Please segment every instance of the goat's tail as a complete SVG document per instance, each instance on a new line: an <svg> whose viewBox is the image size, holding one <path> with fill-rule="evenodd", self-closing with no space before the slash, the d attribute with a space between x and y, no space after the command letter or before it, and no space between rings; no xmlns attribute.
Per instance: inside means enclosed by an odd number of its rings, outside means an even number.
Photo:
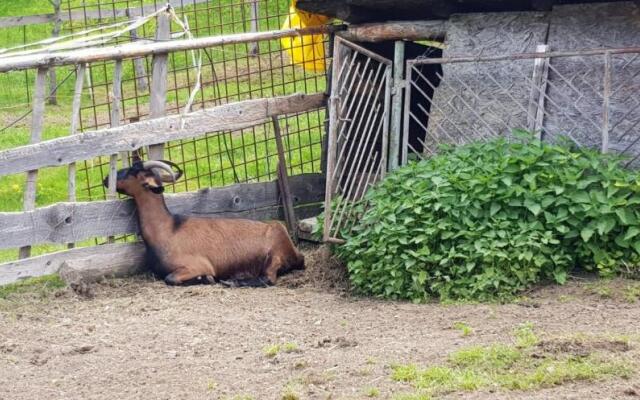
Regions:
<svg viewBox="0 0 640 400"><path fill-rule="evenodd" d="M300 252L296 250L296 254L292 262L291 261L290 269L295 270L301 270L305 269L305 259L304 255Z"/></svg>

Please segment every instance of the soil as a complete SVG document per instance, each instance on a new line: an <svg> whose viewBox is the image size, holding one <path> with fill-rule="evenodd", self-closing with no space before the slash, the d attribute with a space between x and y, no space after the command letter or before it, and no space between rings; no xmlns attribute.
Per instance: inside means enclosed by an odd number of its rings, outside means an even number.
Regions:
<svg viewBox="0 0 640 400"><path fill-rule="evenodd" d="M68 288L48 296L19 295L0 302L0 399L323 399L365 399L367 388L378 388L380 398L413 391L410 384L390 380L390 365L412 363L423 367L446 362L447 355L463 346L510 342L515 327L529 320L542 339L541 352L561 351L577 354L602 350L630 360L640 360L640 305L609 294L604 297L589 289L590 281L575 279L562 287L539 288L527 294L526 300L509 304L415 304L360 298L349 294L344 270L324 248L306 250L308 270L282 277L277 286L265 289L231 289L214 286L171 287L147 277L108 281L92 286L89 296L76 294ZM618 379L593 382L576 382L532 392L469 392L448 394L446 398L499 399L640 399L639 370L630 380ZM624 289L631 281L618 280L608 283L611 293ZM460 320L474 330L468 337L451 326ZM281 345L276 355L269 357L264 349L271 345ZM601 338L585 344L574 338L586 335ZM633 338L630 342L618 339L622 336Z"/></svg>

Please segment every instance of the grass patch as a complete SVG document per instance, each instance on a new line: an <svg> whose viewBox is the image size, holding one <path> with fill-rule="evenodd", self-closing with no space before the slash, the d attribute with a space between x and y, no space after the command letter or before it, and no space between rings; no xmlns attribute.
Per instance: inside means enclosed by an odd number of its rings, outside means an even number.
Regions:
<svg viewBox="0 0 640 400"><path fill-rule="evenodd" d="M409 382L418 392L409 396L433 396L451 392L485 390L535 390L577 381L592 381L610 378L629 378L633 372L632 364L619 354L629 349L629 345L618 340L594 338L583 336L574 338L570 340L540 341L533 331L531 324L523 324L515 330L513 344L493 344L486 346L473 346L464 348L450 354L446 364L420 368L413 364L393 366L391 378L396 381Z"/></svg>
<svg viewBox="0 0 640 400"><path fill-rule="evenodd" d="M380 395L380 391L378 388L374 387L369 387L371 388L366 388L364 391L364 396L372 398L377 397Z"/></svg>
<svg viewBox="0 0 640 400"><path fill-rule="evenodd" d="M290 342L282 344L272 344L267 346L263 348L263 354L267 357L272 358L276 356L281 352L288 353L299 352L301 351L296 343Z"/></svg>
<svg viewBox="0 0 640 400"><path fill-rule="evenodd" d="M473 329L467 324L463 322L454 322L453 326L453 329L460 331L463 337L469 336L473 333Z"/></svg>
<svg viewBox="0 0 640 400"><path fill-rule="evenodd" d="M0 299L9 299L14 296L27 293L32 294L36 294L41 297L45 297L57 290L66 287L66 283L57 275L49 275L41 277L30 278L6 285L0 286Z"/></svg>

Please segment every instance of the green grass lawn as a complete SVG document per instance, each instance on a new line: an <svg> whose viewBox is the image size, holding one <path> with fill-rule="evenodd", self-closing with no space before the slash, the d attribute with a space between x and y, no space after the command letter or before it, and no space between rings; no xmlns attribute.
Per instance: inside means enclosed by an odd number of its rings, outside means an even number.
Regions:
<svg viewBox="0 0 640 400"><path fill-rule="evenodd" d="M165 157L183 166L186 176L169 191L192 191L204 187L273 180L276 174L276 147L271 123L236 132L214 133L195 139L166 144ZM247 99L291 94L297 92L321 92L325 90L325 75L306 73L298 67L290 65L280 50L278 41L260 42L260 56L248 57L248 45L236 45L210 49L204 54L203 87L194 108ZM318 172L320 167L321 140L325 116L323 109L318 111L280 118L280 123L283 130L291 174ZM208 9L206 4L186 7L184 13L197 37L243 31L249 25L240 17L249 15L248 8L234 0L211 0L209 7L221 5L220 9ZM0 73L0 129L4 128L29 111L35 71ZM91 65L91 75L94 91L83 91L81 119L84 130L91 130L108 122L113 63ZM73 67L61 67L57 69L58 82L69 77L58 89L58 105L46 105L43 141L68 135L75 75ZM80 201L104 199L104 192L101 183L107 172L108 156L78 162L76 198ZM190 65L190 53L174 53L170 58L170 69L180 70L169 74L167 105L173 111L184 106L189 95L194 71L184 68ZM67 167L44 168L39 171L36 202L39 207L67 200ZM126 118L148 112L148 93L136 93L133 61L125 61L123 73L123 99L121 107ZM10 47L50 37L52 24L0 29L0 47ZM0 177L0 212L22 211L24 174ZM48 0L16 0L11 2L0 2L0 17L52 12ZM27 144L30 140L30 115L0 133L0 151ZM270 15L284 14L288 7L289 0L271 0L260 3L261 30L279 29L285 17L266 18ZM45 244L34 246L32 254L37 255L65 247ZM0 262L17 258L17 249L0 250ZM140 31L141 35L151 37L155 28L153 22ZM73 6L95 4L100 0L71 0ZM148 59L145 66L150 72L152 61ZM63 30L69 30L70 24L65 22ZM94 114L91 104L99 104ZM94 242L88 239L85 246Z"/></svg>

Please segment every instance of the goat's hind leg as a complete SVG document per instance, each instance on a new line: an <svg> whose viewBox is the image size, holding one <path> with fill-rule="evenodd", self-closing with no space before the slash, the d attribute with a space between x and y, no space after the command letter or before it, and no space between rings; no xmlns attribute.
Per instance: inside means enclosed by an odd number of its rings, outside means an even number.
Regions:
<svg viewBox="0 0 640 400"><path fill-rule="evenodd" d="M264 288L273 285L267 278L263 277L256 277L258 278L236 279L218 280L218 282L227 287L233 287L231 288L240 287Z"/></svg>

